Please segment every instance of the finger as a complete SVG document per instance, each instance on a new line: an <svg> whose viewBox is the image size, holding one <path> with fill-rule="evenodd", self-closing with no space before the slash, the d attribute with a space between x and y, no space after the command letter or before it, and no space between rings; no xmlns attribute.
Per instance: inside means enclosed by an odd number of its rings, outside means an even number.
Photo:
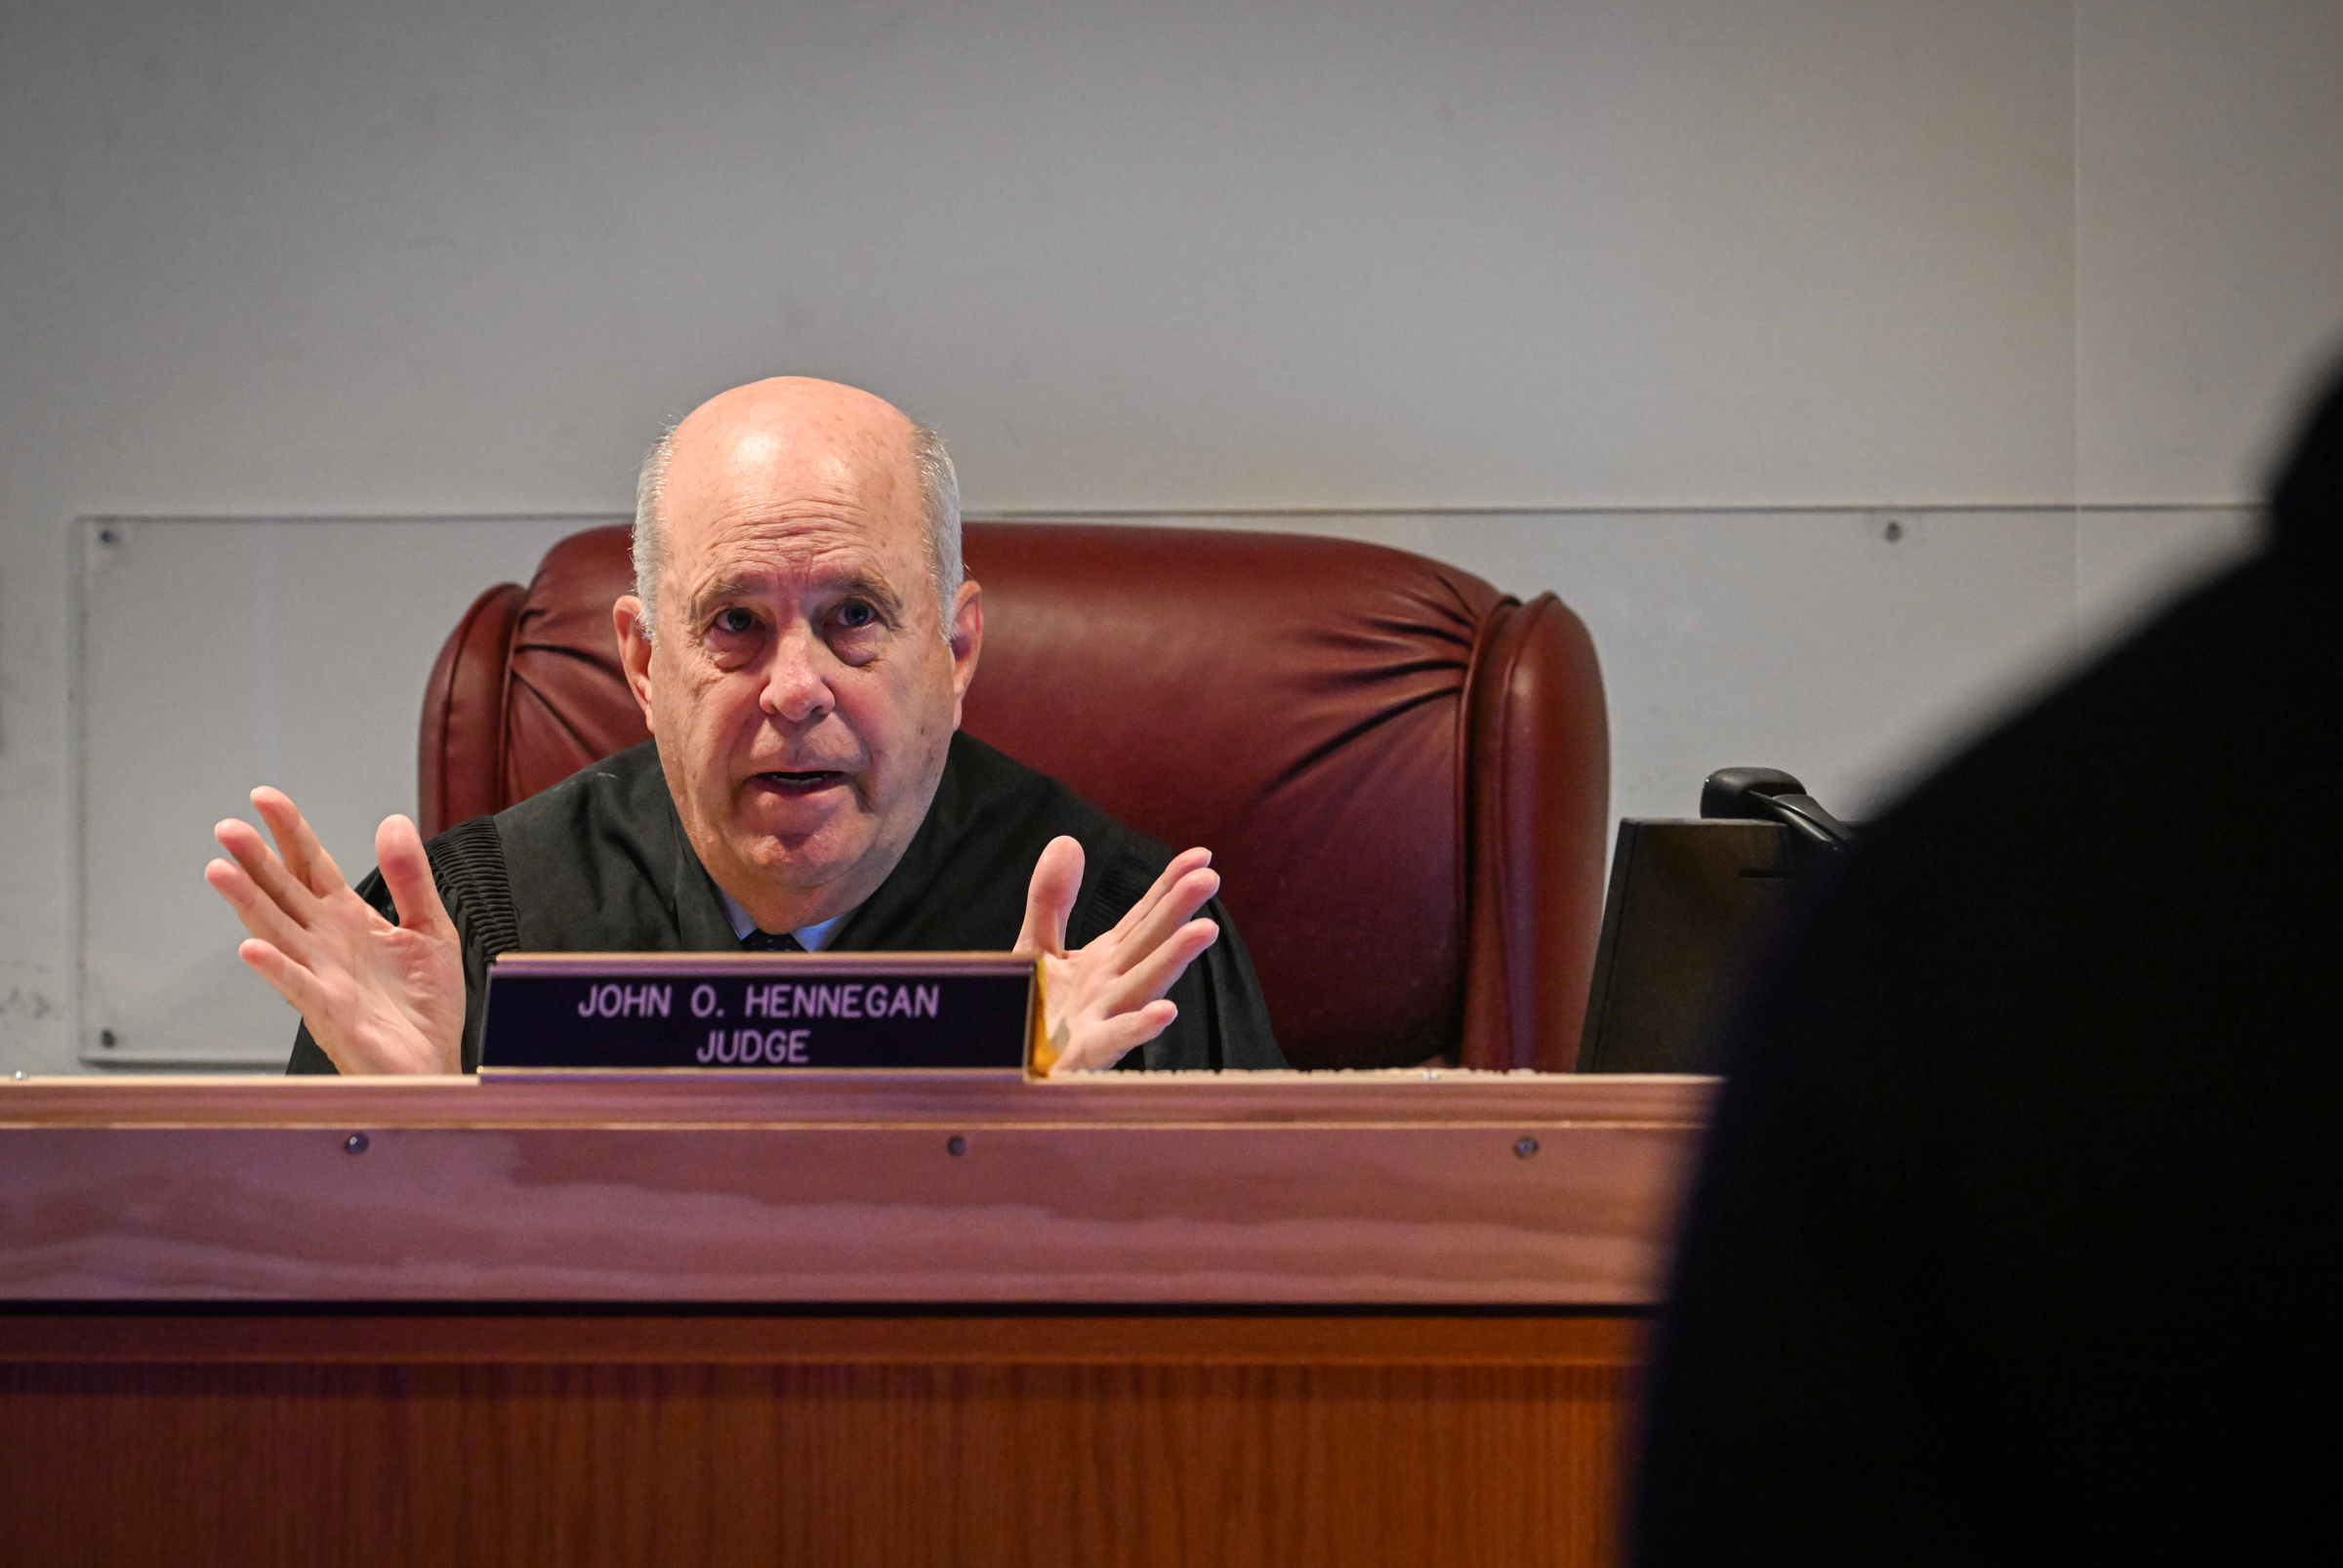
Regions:
<svg viewBox="0 0 2343 1568"><path fill-rule="evenodd" d="M264 785L250 792L252 803L269 828L288 873L321 898L347 886L345 878L292 800L282 792Z"/></svg>
<svg viewBox="0 0 2343 1568"><path fill-rule="evenodd" d="M1142 1009L1086 1026L1079 1037L1049 1069L1049 1075L1109 1069L1130 1051L1158 1037L1177 1016L1177 1007L1167 1000L1157 1000Z"/></svg>
<svg viewBox="0 0 2343 1568"><path fill-rule="evenodd" d="M332 1031L319 1029L317 1020L325 1015L325 993L312 974L271 943L256 937L247 939L238 945L238 957L301 1013L310 1026L312 1036L324 1040Z"/></svg>
<svg viewBox="0 0 2343 1568"><path fill-rule="evenodd" d="M1112 968L1128 971L1163 945L1215 894L1219 887L1219 875L1207 867L1191 871L1170 887L1141 920L1121 935Z"/></svg>
<svg viewBox="0 0 2343 1568"><path fill-rule="evenodd" d="M438 891L418 831L409 817L395 813L383 820L376 837L377 864L403 928L433 935L450 935L455 930Z"/></svg>
<svg viewBox="0 0 2343 1568"><path fill-rule="evenodd" d="M1111 937L1119 937L1148 918L1170 890L1188 873L1210 865L1211 850L1199 846L1190 848L1173 857L1140 899L1134 903L1106 934Z"/></svg>
<svg viewBox="0 0 2343 1568"><path fill-rule="evenodd" d="M1081 885L1086 856L1080 842L1062 835L1051 840L1040 853L1030 884L1025 919L1012 952L1027 955L1064 956L1066 926Z"/></svg>
<svg viewBox="0 0 2343 1568"><path fill-rule="evenodd" d="M295 880L254 827L238 818L226 818L215 825L214 837L250 880L261 894L304 929L314 924L320 903L307 886Z"/></svg>
<svg viewBox="0 0 2343 1568"><path fill-rule="evenodd" d="M306 950L307 929L267 897L241 866L229 860L214 859L203 869L206 882L228 902L247 931L254 937L281 949Z"/></svg>
<svg viewBox="0 0 2343 1568"><path fill-rule="evenodd" d="M1099 997L1099 1010L1110 1015L1136 1011L1162 997L1197 958L1217 939L1218 926L1209 919L1192 921L1172 933L1166 941L1146 953Z"/></svg>

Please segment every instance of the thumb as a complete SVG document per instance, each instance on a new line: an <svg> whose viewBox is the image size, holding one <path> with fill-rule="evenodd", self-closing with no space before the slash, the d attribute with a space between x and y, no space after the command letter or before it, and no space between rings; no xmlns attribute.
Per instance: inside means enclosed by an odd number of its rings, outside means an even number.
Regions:
<svg viewBox="0 0 2343 1568"><path fill-rule="evenodd" d="M426 934L442 935L453 933L453 926L438 892L416 824L403 814L393 814L383 820L376 837L376 861L394 905L400 928Z"/></svg>
<svg viewBox="0 0 2343 1568"><path fill-rule="evenodd" d="M1039 857L1030 885L1025 919L1013 951L1019 954L1063 955L1067 922L1081 884L1086 855L1078 840L1062 835L1048 842Z"/></svg>

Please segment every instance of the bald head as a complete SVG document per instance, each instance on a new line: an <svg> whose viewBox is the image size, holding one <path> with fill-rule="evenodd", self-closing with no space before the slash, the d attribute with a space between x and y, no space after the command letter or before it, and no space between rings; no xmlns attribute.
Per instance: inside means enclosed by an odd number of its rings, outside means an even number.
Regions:
<svg viewBox="0 0 2343 1568"><path fill-rule="evenodd" d="M940 619L946 622L963 575L959 495L956 475L940 436L869 392L830 381L781 376L718 393L658 438L639 471L633 546L636 591L644 605L645 632L655 637L659 623L659 589L670 554L665 518L675 510L689 511L695 500L745 488L765 488L818 498L863 494L882 505L913 508L922 522Z"/></svg>

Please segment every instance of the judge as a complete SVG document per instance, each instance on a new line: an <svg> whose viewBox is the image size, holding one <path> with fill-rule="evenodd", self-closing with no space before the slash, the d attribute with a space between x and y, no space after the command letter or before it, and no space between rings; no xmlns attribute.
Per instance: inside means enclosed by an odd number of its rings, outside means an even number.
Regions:
<svg viewBox="0 0 2343 1568"><path fill-rule="evenodd" d="M641 475L635 536L636 590L612 607L623 667L654 737L492 817L473 819L425 845L406 816L390 816L375 837L379 871L352 890L288 797L265 787L251 797L276 845L237 818L215 830L227 855L205 870L249 931L239 956L302 1012L292 1071L447 1073L475 1069L486 969L497 953L517 950L1009 950L1042 958L1056 1069L1283 1066L1249 961L1219 902L1207 849L1173 854L958 728L983 640L983 591L961 571L957 485L940 441L875 395L836 384L787 377L727 391L693 412L654 448Z"/></svg>

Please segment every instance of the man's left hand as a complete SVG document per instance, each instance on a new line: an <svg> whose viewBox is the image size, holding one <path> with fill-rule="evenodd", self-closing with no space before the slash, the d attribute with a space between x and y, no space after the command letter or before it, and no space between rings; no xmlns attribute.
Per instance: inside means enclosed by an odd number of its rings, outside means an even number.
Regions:
<svg viewBox="0 0 2343 1568"><path fill-rule="evenodd" d="M1043 959L1047 1036L1057 1053L1050 1074L1109 1068L1130 1051L1160 1035L1177 1016L1177 1008L1164 994L1218 935L1214 922L1191 917L1217 891L1219 880L1207 849L1191 848L1174 857L1148 891L1112 928L1077 952L1065 948L1066 925L1081 885L1085 856L1079 841L1061 835L1044 847L1032 879L1025 920L1014 952Z"/></svg>

